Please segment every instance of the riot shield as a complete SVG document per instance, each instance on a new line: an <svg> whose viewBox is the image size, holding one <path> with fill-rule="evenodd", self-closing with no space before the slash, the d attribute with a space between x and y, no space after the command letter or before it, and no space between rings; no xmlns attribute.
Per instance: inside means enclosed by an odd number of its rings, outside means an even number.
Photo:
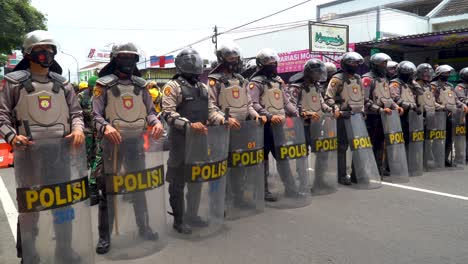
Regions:
<svg viewBox="0 0 468 264"><path fill-rule="evenodd" d="M230 129L229 152L228 165L230 169L227 180L226 218L232 220L263 212L264 208L264 135L263 126L256 121L240 121L241 129Z"/></svg>
<svg viewBox="0 0 468 264"><path fill-rule="evenodd" d="M397 110L393 110L390 115L386 113L381 113L381 117L382 121L385 138L385 146L389 168L390 168L390 177L386 177L385 180L396 183L404 183L409 182L409 178L408 167L405 148L404 136L402 130L401 124L400 117Z"/></svg>
<svg viewBox="0 0 468 264"><path fill-rule="evenodd" d="M407 154L408 162L408 170L410 176L421 176L423 173L423 167L424 135L424 120L422 115L418 115L415 111L411 111L408 113L409 131L409 138Z"/></svg>
<svg viewBox="0 0 468 264"><path fill-rule="evenodd" d="M212 126L208 128L208 135L196 133L188 128L186 135L186 148L185 155L187 191L185 196L186 200L186 208L184 217L184 221L188 221L188 225L192 226L192 234L184 237L200 238L212 235L222 230L224 220L226 185L228 170L229 129L225 126ZM189 221L198 217L207 222L207 226L194 226Z"/></svg>
<svg viewBox="0 0 468 264"><path fill-rule="evenodd" d="M104 138L102 144L104 169L106 180L106 189L108 216L108 228L110 233L111 250L104 256L112 260L127 260L139 258L151 255L161 250L167 244L166 227L166 218L164 186L163 145L163 139L155 141L149 131L121 131L122 140L121 144L116 145Z"/></svg>
<svg viewBox="0 0 468 264"><path fill-rule="evenodd" d="M446 127L446 112L440 111L439 112L429 113L426 114L426 125L424 157L424 162L426 170L437 170L445 168L445 149Z"/></svg>
<svg viewBox="0 0 468 264"><path fill-rule="evenodd" d="M332 114L325 114L321 116L320 120L310 120L310 126L311 148L312 156L315 156L314 172L311 183L312 183L311 189L312 195L320 195L329 194L337 191L337 149L338 145L337 140L336 121Z"/></svg>
<svg viewBox="0 0 468 264"><path fill-rule="evenodd" d="M18 242L21 249L24 263L94 263L94 254L92 246L92 240L90 207L87 201L89 197L88 182L84 144L77 148L71 146L71 140L61 138L36 140L33 144L23 148L17 148L14 153L15 163L15 174L17 186L16 192L17 196L19 217Z"/></svg>
<svg viewBox="0 0 468 264"><path fill-rule="evenodd" d="M455 151L454 160L455 164L461 165L465 165L466 151L466 135L465 118L465 114L463 110L457 108L457 112L454 114L452 127L453 129L453 135L454 147Z"/></svg>
<svg viewBox="0 0 468 264"><path fill-rule="evenodd" d="M381 187L381 179L377 167L374 154L372 149L372 145L362 114L353 114L350 118L345 120L345 124L347 137L352 153L353 166L355 170L354 173L356 177L357 184L352 185L360 189L373 189Z"/></svg>
<svg viewBox="0 0 468 264"><path fill-rule="evenodd" d="M268 178L268 183L270 187L270 191L276 194L279 198L278 202L268 203L268 206L276 208L296 208L305 206L311 203L310 181L307 162L308 155L305 137L303 120L299 117L286 117L280 125L271 125L275 148L275 157L277 173Z"/></svg>

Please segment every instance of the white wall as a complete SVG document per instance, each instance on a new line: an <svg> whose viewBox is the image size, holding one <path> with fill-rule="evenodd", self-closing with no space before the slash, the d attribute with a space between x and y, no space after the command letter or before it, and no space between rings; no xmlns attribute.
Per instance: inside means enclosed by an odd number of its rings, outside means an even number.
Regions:
<svg viewBox="0 0 468 264"><path fill-rule="evenodd" d="M350 17L334 19L324 21L325 23L340 24L349 25L349 42L354 43L366 41L370 41L376 37L376 23L377 11L370 11L370 12Z"/></svg>
<svg viewBox="0 0 468 264"><path fill-rule="evenodd" d="M408 35L418 34L430 32L430 29L428 21L426 18L414 16L390 9L381 9L381 27L379 31L403 36Z"/></svg>

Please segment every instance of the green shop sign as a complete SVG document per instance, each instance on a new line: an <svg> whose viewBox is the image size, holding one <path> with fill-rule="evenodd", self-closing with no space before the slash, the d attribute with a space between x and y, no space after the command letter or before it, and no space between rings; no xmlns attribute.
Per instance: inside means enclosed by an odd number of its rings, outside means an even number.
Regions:
<svg viewBox="0 0 468 264"><path fill-rule="evenodd" d="M335 37L333 36L327 36L322 34L322 32L316 32L315 37L315 42L321 43L325 43L326 45L335 46L340 46L344 44L345 43L344 41L339 35Z"/></svg>

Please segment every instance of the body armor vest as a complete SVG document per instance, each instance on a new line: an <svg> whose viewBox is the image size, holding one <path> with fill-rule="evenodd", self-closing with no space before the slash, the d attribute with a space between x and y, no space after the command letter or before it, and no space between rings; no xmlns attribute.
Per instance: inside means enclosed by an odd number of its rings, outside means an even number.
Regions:
<svg viewBox="0 0 468 264"><path fill-rule="evenodd" d="M260 99L260 104L263 105L266 110L270 113L274 115L279 115L285 117L284 103L283 92L281 86L279 82L267 80L265 76L256 76L251 80L259 83L263 85L264 89L263 94Z"/></svg>
<svg viewBox="0 0 468 264"><path fill-rule="evenodd" d="M18 102L15 108L16 118L18 122L18 134L32 137L32 139L57 138L63 137L71 132L69 113L69 107L67 103L64 86L67 82L63 77L50 71L49 75L51 81L44 83L34 81L29 78L23 83L21 88ZM27 135L25 124L28 124L32 135Z"/></svg>
<svg viewBox="0 0 468 264"><path fill-rule="evenodd" d="M439 100L442 105L448 110L452 112L455 112L457 108L456 103L455 94L453 90L452 92L452 88L449 84L442 85L438 82L431 83L436 85L437 89L439 89Z"/></svg>
<svg viewBox="0 0 468 264"><path fill-rule="evenodd" d="M247 119L248 115L248 100L247 93L246 89L243 84L243 80L235 77L231 79L224 79L221 74L214 74L209 76L209 77L217 80L220 87L218 91L218 102L220 109L224 112L229 106L230 116L234 118L242 121Z"/></svg>
<svg viewBox="0 0 468 264"><path fill-rule="evenodd" d="M435 98L431 90L430 84L428 83L422 82L418 82L423 90L423 94L419 95L418 96L418 102L421 107L422 112L427 112L431 113L435 112Z"/></svg>
<svg viewBox="0 0 468 264"><path fill-rule="evenodd" d="M320 91L318 87L313 85L309 85L306 89L304 86L305 84L300 85L300 86L298 102L301 106L302 107L302 111L307 111L316 112L320 114L321 116L322 112L322 107L320 97Z"/></svg>
<svg viewBox="0 0 468 264"><path fill-rule="evenodd" d="M180 76L175 82L180 87L182 96L182 102L176 107L176 111L183 117L187 118L191 123L200 122L206 124L208 117L208 93L206 89L200 81L193 86Z"/></svg>
<svg viewBox="0 0 468 264"><path fill-rule="evenodd" d="M392 104L393 104L393 100L391 97L387 79L385 78L381 78L377 76L371 72L368 73L363 76L370 77L372 80L372 85L373 90L371 96L372 101L380 107L385 108L391 108Z"/></svg>
<svg viewBox="0 0 468 264"><path fill-rule="evenodd" d="M393 80L398 83L400 86L400 99L406 102L416 105L415 95L414 94L410 88L409 85L398 79Z"/></svg>
<svg viewBox="0 0 468 264"><path fill-rule="evenodd" d="M343 102L341 105L343 111L351 111L357 113L362 112L364 104L364 99L359 76L355 75L355 79L349 79L345 78L343 73L340 73L333 76L343 81L343 89L341 93L341 99Z"/></svg>
<svg viewBox="0 0 468 264"><path fill-rule="evenodd" d="M147 110L143 100L141 89L145 89L145 87L139 87L137 82L133 82L128 84L124 84L120 82L114 74L114 83L104 88L107 94L107 104L105 109L106 117L111 125L122 131L128 130L132 131L137 130L144 130L146 127L146 122Z"/></svg>

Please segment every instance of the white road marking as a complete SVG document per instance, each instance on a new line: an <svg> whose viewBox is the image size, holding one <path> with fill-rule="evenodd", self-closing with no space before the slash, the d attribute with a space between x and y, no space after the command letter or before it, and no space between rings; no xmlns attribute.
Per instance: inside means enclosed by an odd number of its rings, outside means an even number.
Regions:
<svg viewBox="0 0 468 264"><path fill-rule="evenodd" d="M17 236L17 223L18 213L14 203L5 185L1 176L0 177L0 198L1 202L9 223L13 236L16 242Z"/></svg>
<svg viewBox="0 0 468 264"><path fill-rule="evenodd" d="M467 200L468 202L468 197L464 196L456 195L442 192L434 191L426 189L419 188L407 186L405 185L395 184L386 182L382 182L382 185L385 185L399 188L411 190L421 192L437 195L451 198L463 200Z"/></svg>

